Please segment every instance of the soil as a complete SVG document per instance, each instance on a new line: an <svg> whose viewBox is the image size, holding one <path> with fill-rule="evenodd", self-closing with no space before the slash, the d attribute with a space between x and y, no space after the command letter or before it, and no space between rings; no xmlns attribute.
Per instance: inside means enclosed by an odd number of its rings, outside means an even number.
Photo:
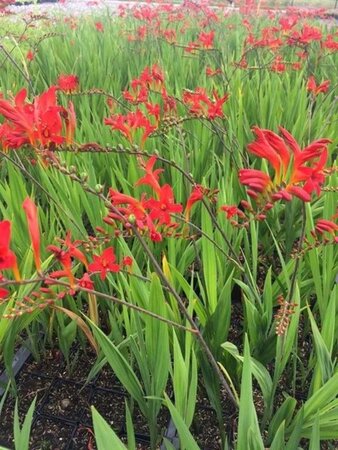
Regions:
<svg viewBox="0 0 338 450"><path fill-rule="evenodd" d="M16 379L19 402L19 418L23 419L32 401L37 397L35 413L30 442L30 450L96 450L90 406L94 406L111 426L118 435L125 436L125 403L128 399L126 392L109 367L104 366L99 375L86 384L84 384L96 359L94 353L79 351L73 352L70 359L72 363L67 365L61 353L57 350L50 350L42 362L30 361L26 362ZM9 448L14 448L13 435L13 422L15 399L14 395L9 395L6 400L0 416L0 445ZM134 426L138 449L149 449L149 431L146 421L136 406L132 411ZM169 415L167 409L163 408L158 417L159 428L164 432L169 420Z"/></svg>

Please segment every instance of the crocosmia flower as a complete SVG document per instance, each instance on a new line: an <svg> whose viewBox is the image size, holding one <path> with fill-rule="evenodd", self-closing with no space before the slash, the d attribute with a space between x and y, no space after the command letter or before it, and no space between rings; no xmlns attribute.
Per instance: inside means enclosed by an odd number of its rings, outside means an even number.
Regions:
<svg viewBox="0 0 338 450"><path fill-rule="evenodd" d="M326 80L321 83L318 85L317 85L314 77L312 76L311 76L308 81L307 86L307 90L313 94L315 96L316 96L321 93L325 93L328 91L330 84L330 80Z"/></svg>
<svg viewBox="0 0 338 450"><path fill-rule="evenodd" d="M15 97L13 101L4 100L0 95L0 114L4 117L5 121L0 127L0 142L5 150L10 149L16 149L26 145L47 148L65 143L71 143L73 138L76 122L75 112L72 104L70 101L68 109L58 105L56 96L57 86L53 86L40 95L35 97L32 103L28 102L26 98L27 94L26 89L22 89Z"/></svg>
<svg viewBox="0 0 338 450"><path fill-rule="evenodd" d="M113 247L109 247L103 251L101 255L94 255L94 259L92 263L90 263L88 269L90 273L96 272L100 273L101 280L105 280L108 272L118 272L120 269L120 265L115 263L116 258Z"/></svg>
<svg viewBox="0 0 338 450"><path fill-rule="evenodd" d="M17 263L16 255L11 251L9 247L11 235L11 221L5 220L0 222L0 270L11 269L16 279L16 280L20 280L20 276L18 268Z"/></svg>
<svg viewBox="0 0 338 450"><path fill-rule="evenodd" d="M331 141L328 139L319 139L302 149L291 134L280 126L281 137L269 130L261 129L256 126L253 130L256 135L256 140L252 143L248 145L249 152L268 161L274 170L274 176L271 178L269 174L260 170L252 169L241 169L239 172L239 179L242 184L248 187L247 194L256 199L262 197L266 200L276 201L282 199L289 201L295 196L306 202L310 201L312 193L320 194L320 188L325 179L324 169L328 156L327 146Z"/></svg>
<svg viewBox="0 0 338 450"><path fill-rule="evenodd" d="M57 85L60 90L69 93L75 92L78 89L79 85L79 80L77 76L75 75L69 74L71 75L67 75L61 74L63 75L60 75L57 81Z"/></svg>

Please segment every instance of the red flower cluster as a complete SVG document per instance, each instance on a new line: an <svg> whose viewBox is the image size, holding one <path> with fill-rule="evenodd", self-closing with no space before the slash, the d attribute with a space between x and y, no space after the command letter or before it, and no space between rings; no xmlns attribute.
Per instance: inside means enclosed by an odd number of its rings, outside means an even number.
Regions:
<svg viewBox="0 0 338 450"><path fill-rule="evenodd" d="M134 112L130 112L125 115L119 114L112 115L108 118L104 119L104 124L111 126L112 130L117 130L121 132L128 140L132 145L135 141L136 133L139 129L143 130L141 138L141 146L143 146L145 142L148 137L156 128L156 126L151 124L151 123L141 110L138 109Z"/></svg>
<svg viewBox="0 0 338 450"><path fill-rule="evenodd" d="M33 103L26 102L27 93L26 89L22 89L11 102L4 99L0 96L0 113L5 119L4 123L0 126L0 143L5 150L19 148L25 145L30 145L36 148L43 147L44 149L62 144L65 142L68 144L72 143L76 124L76 118L73 104L70 102L67 109L57 104L56 92L57 86L52 86L45 92L40 95L35 97Z"/></svg>
<svg viewBox="0 0 338 450"><path fill-rule="evenodd" d="M133 104L137 104L146 102L148 100L149 90L160 92L164 85L164 75L161 69L155 64L151 67L146 67L142 72L139 78L136 78L131 81L131 92L127 90L123 91L122 96L129 102Z"/></svg>
<svg viewBox="0 0 338 450"><path fill-rule="evenodd" d="M114 114L104 120L105 124L111 126L113 130L119 130L128 140L132 144L137 142L138 135L137 130L142 129L141 140L141 146L142 148L146 140L158 127L161 115L161 106L157 103L150 103L148 99L150 92L155 92L160 94L163 100L163 109L165 113L171 111L176 108L176 102L168 95L164 86L164 75L161 69L155 63L153 66L144 68L139 78L136 78L131 81L131 90L126 90L122 92L123 98L134 105L144 104L147 113L154 118L154 121L149 120L143 111L139 108L126 114Z"/></svg>
<svg viewBox="0 0 338 450"><path fill-rule="evenodd" d="M213 99L210 99L207 94L205 89L197 87L194 91L184 91L182 100L189 108L190 114L197 116L204 116L213 121L217 117L223 118L224 114L222 108L224 103L228 100L229 96L228 94L225 94L220 98L216 91L213 91Z"/></svg>
<svg viewBox="0 0 338 450"><path fill-rule="evenodd" d="M137 181L136 186L146 185L152 188L154 195L150 197L145 193L142 194L140 200L110 188L110 198L112 206L108 215L104 220L107 224L115 226L116 222L121 222L126 230L131 231L133 226L136 226L138 230L147 235L154 241L161 241L164 233L167 236L173 236L173 230L178 228L179 224L172 219L172 214L179 214L183 212L183 206L175 201L172 187L168 184L160 185L159 180L159 176L163 169L153 169L156 162L156 156L152 156L147 163L140 163L146 174ZM187 202L185 215L188 219L192 207L196 202L202 199L205 192L201 186L196 186L193 191Z"/></svg>
<svg viewBox="0 0 338 450"><path fill-rule="evenodd" d="M270 175L260 170L250 169L241 169L239 172L239 177L241 184L249 187L247 194L258 200L262 197L267 201L276 201L282 199L290 201L293 195L305 202L310 201L312 192L320 193L320 187L323 183L325 178L324 170L328 155L327 146L331 141L327 139L320 139L313 142L302 150L291 134L280 126L281 137L269 130L257 128L252 129L256 135L256 141L248 145L248 150L253 154L268 161L272 166L275 172L273 180Z"/></svg>

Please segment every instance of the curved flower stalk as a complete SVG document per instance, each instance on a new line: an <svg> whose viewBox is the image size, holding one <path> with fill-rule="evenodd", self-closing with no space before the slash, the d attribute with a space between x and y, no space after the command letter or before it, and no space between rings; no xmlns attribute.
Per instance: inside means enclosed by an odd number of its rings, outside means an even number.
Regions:
<svg viewBox="0 0 338 450"><path fill-rule="evenodd" d="M253 130L256 135L256 140L252 143L248 145L249 152L259 157L267 160L274 169L274 177L260 170L252 169L240 169L239 176L240 183L248 187L247 193L258 203L271 203L281 200L290 201L294 195L304 202L311 202L311 194L316 193L319 197L321 186L325 179L325 175L324 171L328 156L327 146L331 141L328 139L319 139L302 149L292 135L285 128L280 127L281 137L269 130L261 129L256 126Z"/></svg>

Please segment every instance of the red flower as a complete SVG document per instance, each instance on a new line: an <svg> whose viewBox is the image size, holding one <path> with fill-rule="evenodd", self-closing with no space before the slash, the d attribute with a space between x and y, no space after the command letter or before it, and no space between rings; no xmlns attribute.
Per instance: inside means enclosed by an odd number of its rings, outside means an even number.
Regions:
<svg viewBox="0 0 338 450"><path fill-rule="evenodd" d="M289 39L288 40L288 44L291 45L306 45L314 41L318 41L322 39L322 33L320 29L316 27L312 27L308 25L305 24L302 29L301 32L296 31L292 32Z"/></svg>
<svg viewBox="0 0 338 450"><path fill-rule="evenodd" d="M62 91L69 93L75 92L78 89L79 85L79 80L77 76L75 75L62 75L64 74L60 75L57 81L58 88Z"/></svg>
<svg viewBox="0 0 338 450"><path fill-rule="evenodd" d="M273 181L268 174L259 170L251 169L241 169L239 172L239 178L241 183L249 187L248 194L257 199L258 195L270 196L275 201L280 199L291 200L293 195L306 202L311 200L311 193L316 192L319 196L321 183L325 180L324 169L328 155L327 146L331 141L327 139L321 139L313 142L305 148L301 150L298 144L291 134L281 127L280 128L282 138L269 130L260 129L256 127L253 130L256 135L256 141L248 145L248 150L259 157L267 159L273 167L275 172Z"/></svg>
<svg viewBox="0 0 338 450"><path fill-rule="evenodd" d="M160 119L161 109L159 104L147 103L145 105L149 115L152 115L155 119L156 126L158 126Z"/></svg>
<svg viewBox="0 0 338 450"><path fill-rule="evenodd" d="M325 232L332 234L334 237L338 229L338 225L332 221L331 220L321 219L319 220L318 220L315 227L315 231L320 234L322 234Z"/></svg>
<svg viewBox="0 0 338 450"><path fill-rule="evenodd" d="M48 147L51 145L60 145L66 141L70 142L73 136L76 122L74 109L70 102L68 110L58 105L57 104L56 94L57 86L52 86L45 92L35 98L33 103L27 103L26 98L27 93L24 88L17 94L13 102L6 101L0 97L0 114L4 116L5 120L4 124L0 128L0 137L6 148L18 148L27 144L34 146L42 145L44 147ZM66 132L66 139L63 135L63 123L65 124Z"/></svg>
<svg viewBox="0 0 338 450"><path fill-rule="evenodd" d="M158 194L160 193L161 188L159 184L159 176L163 171L163 169L157 169L153 172L153 168L157 160L156 156L152 156L145 165L144 168L146 175L138 180L135 185L138 186L144 184L151 186L154 191Z"/></svg>
<svg viewBox="0 0 338 450"><path fill-rule="evenodd" d="M316 96L320 93L325 93L328 91L330 83L330 80L326 80L321 83L322 84L316 85L315 77L311 76L308 81L307 86L307 90L313 94L315 96Z"/></svg>
<svg viewBox="0 0 338 450"><path fill-rule="evenodd" d="M133 259L129 256L127 256L123 258L123 262L121 263L125 266L127 266L131 267L133 263Z"/></svg>
<svg viewBox="0 0 338 450"><path fill-rule="evenodd" d="M171 214L176 213L181 213L183 209L182 204L176 204L174 198L173 191L171 185L166 184L160 188L158 200L152 198L144 202L146 208L150 210L149 216L151 220L158 220L160 225L164 224L167 225L171 225Z"/></svg>
<svg viewBox="0 0 338 450"><path fill-rule="evenodd" d="M148 98L148 91L147 87L141 85L140 89L133 88L133 92L127 91L127 90L122 92L123 97L129 102L136 105L137 104L146 102Z"/></svg>
<svg viewBox="0 0 338 450"><path fill-rule="evenodd" d="M134 112L130 112L126 115L118 114L113 115L108 118L104 119L104 123L110 126L114 130L119 130L128 140L131 144L134 143L135 137L135 132L139 129L143 129L143 133L141 139L141 146L143 145L148 137L157 127L152 125L143 112L138 109Z"/></svg>
<svg viewBox="0 0 338 450"><path fill-rule="evenodd" d="M104 27L102 23L100 22L96 22L95 25L97 31L102 32L104 31Z"/></svg>
<svg viewBox="0 0 338 450"><path fill-rule="evenodd" d="M224 117L222 109L223 105L230 95L226 94L220 98L215 90L213 93L214 100L210 100L204 88L196 88L195 91L184 91L182 100L189 106L189 112L194 115L201 116L206 116L208 119L213 120L217 117Z"/></svg>
<svg viewBox="0 0 338 450"><path fill-rule="evenodd" d="M199 36L198 37L199 44L204 48L206 49L210 49L213 48L215 33L214 31L210 31L209 33L204 32L200 32Z"/></svg>
<svg viewBox="0 0 338 450"><path fill-rule="evenodd" d="M94 286L94 284L90 277L91 276L87 273L84 273L84 274L81 279L79 279L77 280L77 284L82 287L88 289L93 290Z"/></svg>
<svg viewBox="0 0 338 450"><path fill-rule="evenodd" d="M29 232L32 244L35 264L38 272L41 272L40 244L40 233L38 219L38 215L37 208L33 201L28 197L27 197L23 203L23 208L25 212L28 224Z"/></svg>
<svg viewBox="0 0 338 450"><path fill-rule="evenodd" d="M227 220L228 219L230 219L235 216L238 216L244 219L245 215L236 205L224 205L219 208L226 213Z"/></svg>
<svg viewBox="0 0 338 450"><path fill-rule="evenodd" d="M9 293L9 291L3 288L0 288L0 299L3 299L8 297Z"/></svg>
<svg viewBox="0 0 338 450"><path fill-rule="evenodd" d="M91 272L99 272L101 280L105 280L108 272L117 272L120 270L120 266L115 263L116 258L113 247L109 247L103 251L101 255L93 255L94 261L89 265L88 270Z"/></svg>
<svg viewBox="0 0 338 450"><path fill-rule="evenodd" d="M175 98L169 95L168 94L165 88L163 88L161 92L162 98L164 105L164 112L167 113L175 113L177 108L176 102Z"/></svg>
<svg viewBox="0 0 338 450"><path fill-rule="evenodd" d="M274 61L271 65L271 69L272 71L280 73L285 72L286 68L286 65L282 62L282 58L281 56L277 56Z"/></svg>
<svg viewBox="0 0 338 450"><path fill-rule="evenodd" d="M35 54L31 51L33 50L29 50L26 55L26 59L29 61L31 61L35 58Z"/></svg>
<svg viewBox="0 0 338 450"><path fill-rule="evenodd" d="M163 38L170 44L171 44L175 43L177 39L176 36L176 30L172 29L167 29L163 31L162 32Z"/></svg>
<svg viewBox="0 0 338 450"><path fill-rule="evenodd" d="M215 70L208 66L207 68L206 66L206 76L208 77L212 77L214 76L222 73L222 70L218 68L219 69L215 69Z"/></svg>
<svg viewBox="0 0 338 450"><path fill-rule="evenodd" d="M189 221L191 209L193 205L197 202L202 200L205 193L205 189L200 185L195 185L187 201L186 206L185 213L185 217L186 221Z"/></svg>
<svg viewBox="0 0 338 450"><path fill-rule="evenodd" d="M11 221L5 220L0 222L0 270L8 269L12 270L16 280L18 281L21 279L20 276L17 264L17 260L15 254L11 251L9 247L11 234Z"/></svg>

